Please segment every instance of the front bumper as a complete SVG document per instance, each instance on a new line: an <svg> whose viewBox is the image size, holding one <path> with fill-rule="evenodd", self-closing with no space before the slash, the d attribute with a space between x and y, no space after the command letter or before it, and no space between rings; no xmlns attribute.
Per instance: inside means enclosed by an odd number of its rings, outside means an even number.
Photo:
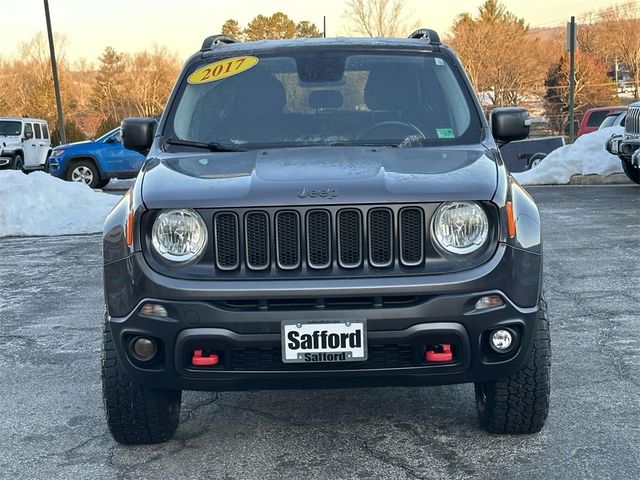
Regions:
<svg viewBox="0 0 640 480"><path fill-rule="evenodd" d="M51 156L49 159L49 173L54 176L59 177L60 177L64 174L62 166L60 157L55 156Z"/></svg>
<svg viewBox="0 0 640 480"><path fill-rule="evenodd" d="M488 381L506 377L520 370L530 354L534 335L537 309L517 309L507 301L505 306L482 312L473 311L474 300L487 291L473 294L435 297L406 308L333 310L329 311L283 310L252 312L234 312L209 303L195 302L161 302L171 313L171 319L146 317L136 312L126 318L110 318L110 324L118 356L130 376L138 382L155 388L218 391L288 388L325 388L374 386L428 385ZM368 330L367 336L369 359L365 362L306 364L285 364L281 362L280 327L283 320L342 320L351 318L367 318ZM488 330L507 327L517 331L521 340L518 348L504 357L494 356L486 345ZM158 345L158 359L148 364L137 361L130 351L131 341L140 336L153 338ZM453 344L455 356L451 362L431 363L424 360L425 346L442 342ZM221 361L214 367L195 367L189 362L195 348L213 349L220 355Z"/></svg>
<svg viewBox="0 0 640 480"><path fill-rule="evenodd" d="M632 159L637 158L636 154L640 148L640 137L630 136L615 135L606 141L606 150L610 153L618 156L622 161L632 162Z"/></svg>
<svg viewBox="0 0 640 480"><path fill-rule="evenodd" d="M240 390L273 388L340 387L379 385L422 385L487 381L506 377L521 369L530 352L535 329L541 272L541 255L501 245L492 261L471 271L445 275L393 278L337 279L317 281L264 281L255 285L251 282L203 282L167 278L151 271L140 254L105 265L105 288L110 324L118 357L131 377L140 383L157 388L197 390ZM280 359L281 322L301 320L347 320L363 318L367 321L369 361L338 364L283 364ZM504 325L516 330L520 338L519 347L504 357L493 355L485 342L489 331ZM139 336L154 338L159 346L159 355L150 363L138 362L130 352L131 341ZM451 343L456 353L452 361L440 364L425 362L425 345ZM189 361L195 347L215 350L221 354L221 362L214 368L193 367ZM504 306L480 311L474 309L476 300L485 294L499 294L505 301ZM141 305L148 301L162 304L167 310L168 317L150 317L140 313Z"/></svg>
<svg viewBox="0 0 640 480"><path fill-rule="evenodd" d="M2 169L11 168L13 164L13 157L7 156L0 156L0 169ZM6 151L5 154L7 153Z"/></svg>

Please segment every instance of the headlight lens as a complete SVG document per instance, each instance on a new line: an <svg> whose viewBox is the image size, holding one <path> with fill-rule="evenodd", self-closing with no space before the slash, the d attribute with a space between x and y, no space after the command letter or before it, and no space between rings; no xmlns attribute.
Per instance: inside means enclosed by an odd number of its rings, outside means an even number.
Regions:
<svg viewBox="0 0 640 480"><path fill-rule="evenodd" d="M432 223L432 233L438 244L446 251L457 254L467 254L478 250L487 240L489 229L487 215L480 205L474 202L448 202L441 205L434 216Z"/></svg>
<svg viewBox="0 0 640 480"><path fill-rule="evenodd" d="M56 150L54 149L51 154L51 156L55 157L63 155L65 151L63 150Z"/></svg>
<svg viewBox="0 0 640 480"><path fill-rule="evenodd" d="M152 244L157 253L167 260L173 262L182 263L190 261L200 256L204 251L207 241L207 230L204 222L198 213L189 209L174 209L164 211L156 218L152 230Z"/></svg>

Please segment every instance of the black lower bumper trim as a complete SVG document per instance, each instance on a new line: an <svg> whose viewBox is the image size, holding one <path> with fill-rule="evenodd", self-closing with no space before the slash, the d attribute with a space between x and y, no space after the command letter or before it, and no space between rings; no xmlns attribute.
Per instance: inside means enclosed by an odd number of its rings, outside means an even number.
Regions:
<svg viewBox="0 0 640 480"><path fill-rule="evenodd" d="M109 319L119 357L128 373L140 383L158 388L219 391L285 388L328 388L388 385L424 385L488 381L508 376L521 369L530 352L535 327L536 309L518 309L502 294L506 301L504 306L479 312L472 307L479 296L490 292L428 297L423 303L398 308L335 310L321 312L299 311L237 312L221 309L212 303L157 301L164 305L169 313L169 318L148 317L140 314L138 308L127 317ZM361 362L306 364L286 364L281 361L280 326L284 320L342 320L351 318L367 318L368 360ZM521 340L518 348L501 358L490 352L485 340L488 331L505 326L517 329ZM155 339L162 353L155 362L140 364L126 349L132 336L143 336ZM425 361L425 350L432 344L450 344L454 355L450 362L436 363ZM194 367L191 361L195 349L215 351L221 360L214 365Z"/></svg>

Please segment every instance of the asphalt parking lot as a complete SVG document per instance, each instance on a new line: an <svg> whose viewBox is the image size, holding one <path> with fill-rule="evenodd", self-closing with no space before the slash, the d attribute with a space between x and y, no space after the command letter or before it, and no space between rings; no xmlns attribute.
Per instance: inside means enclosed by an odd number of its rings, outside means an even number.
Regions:
<svg viewBox="0 0 640 480"><path fill-rule="evenodd" d="M640 189L634 186L599 187L542 187L530 189L542 209L545 246L545 282L552 329L552 404L546 428L534 436L496 436L483 433L477 421L471 385L424 388L254 392L221 394L188 392L184 395L181 424L174 440L160 446L126 447L115 444L106 430L101 401L99 366L103 303L100 236L0 239L0 478L106 479L111 478L208 478L241 479L318 478L453 479L464 478L525 479L529 478L640 479L640 255Z"/></svg>

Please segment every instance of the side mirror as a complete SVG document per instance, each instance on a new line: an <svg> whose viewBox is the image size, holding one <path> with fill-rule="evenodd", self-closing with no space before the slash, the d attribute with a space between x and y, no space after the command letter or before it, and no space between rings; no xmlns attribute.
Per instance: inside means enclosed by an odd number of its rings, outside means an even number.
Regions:
<svg viewBox="0 0 640 480"><path fill-rule="evenodd" d="M144 155L148 154L152 144L157 124L155 119L147 117L137 117L124 119L121 125L121 129L122 141L124 148L138 152Z"/></svg>
<svg viewBox="0 0 640 480"><path fill-rule="evenodd" d="M514 141L526 139L529 135L530 129L530 120L528 110L517 107L503 107L492 110L490 118L490 123L493 137L498 143L505 144Z"/></svg>

